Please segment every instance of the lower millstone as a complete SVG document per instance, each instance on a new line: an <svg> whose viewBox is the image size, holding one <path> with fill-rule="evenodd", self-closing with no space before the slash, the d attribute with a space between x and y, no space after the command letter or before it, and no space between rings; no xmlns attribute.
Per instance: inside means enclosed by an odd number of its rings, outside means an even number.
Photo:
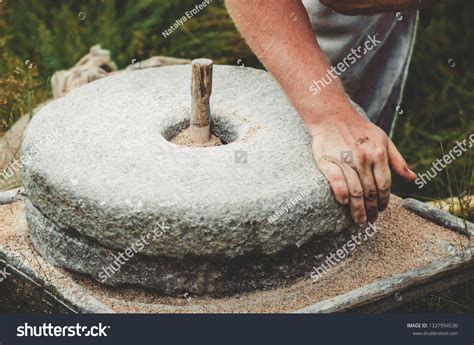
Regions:
<svg viewBox="0 0 474 345"><path fill-rule="evenodd" d="M188 256L180 260L175 258L146 256L139 253L123 260L123 252L105 247L97 242L81 235L73 229L61 229L48 219L26 199L25 201L26 213L32 240L38 251L55 265L86 274L103 283L112 286L131 285L153 290L161 294L175 296L187 293L198 296L222 297L259 290L267 290L286 285L298 279L308 278L313 266L317 266L324 261L325 255L320 252L320 248L327 248L327 254L340 246L351 237L351 231L345 230L334 237L317 236L298 248L294 246L272 255L265 255L254 253L232 259L226 258Z"/></svg>

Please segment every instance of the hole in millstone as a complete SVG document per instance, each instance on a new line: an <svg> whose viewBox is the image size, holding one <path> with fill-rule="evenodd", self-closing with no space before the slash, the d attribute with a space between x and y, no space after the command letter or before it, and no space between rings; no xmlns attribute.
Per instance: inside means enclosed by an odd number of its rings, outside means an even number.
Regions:
<svg viewBox="0 0 474 345"><path fill-rule="evenodd" d="M210 128L211 137L207 143L199 144L193 142L190 137L189 120L185 120L169 127L164 131L163 135L165 139L179 146L200 147L210 147L226 145L234 141L238 138L238 134L229 120L222 117L215 117L214 115Z"/></svg>

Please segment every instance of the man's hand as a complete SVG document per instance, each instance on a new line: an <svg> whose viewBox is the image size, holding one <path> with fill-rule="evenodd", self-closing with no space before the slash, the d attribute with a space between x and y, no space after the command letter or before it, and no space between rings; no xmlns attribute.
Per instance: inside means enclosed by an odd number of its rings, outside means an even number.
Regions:
<svg viewBox="0 0 474 345"><path fill-rule="evenodd" d="M313 80L317 80L326 74L330 67L314 36L306 10L301 1L289 0L226 0L226 5L237 27L255 53L273 76L281 85L286 95L300 115L314 140L313 150L316 162L329 181L337 200L344 204L350 204L354 221L359 222L376 219L378 210L383 210L388 202L390 191L390 167L398 174L408 179L416 179L415 173L409 172L405 162L383 131L360 116L353 108L339 80L335 79L315 96L310 90ZM342 151L353 152L354 162L342 164L338 163Z"/></svg>
<svg viewBox="0 0 474 345"><path fill-rule="evenodd" d="M452 2L452 0L320 0L321 3L329 7L340 14L349 15L360 15L407 10L416 10L432 6L436 3L447 2Z"/></svg>
<svg viewBox="0 0 474 345"><path fill-rule="evenodd" d="M350 205L350 209L353 220L361 225L367 221L374 223L378 216L378 212L384 211L388 204L390 196L391 178L390 168L398 175L408 180L414 180L417 175L409 170L405 161L392 142L387 136L384 131L359 115L354 113L354 121L350 123L335 121L324 121L311 130L313 141L313 155L318 166L329 182L337 201L344 205Z"/></svg>

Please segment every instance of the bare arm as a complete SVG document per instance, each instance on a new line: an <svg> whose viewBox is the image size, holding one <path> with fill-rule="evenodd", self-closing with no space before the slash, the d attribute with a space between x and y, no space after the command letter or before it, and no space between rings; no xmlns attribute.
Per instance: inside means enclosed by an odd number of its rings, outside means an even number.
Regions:
<svg viewBox="0 0 474 345"><path fill-rule="evenodd" d="M338 79L323 90L326 97L301 97L310 94L309 87L316 76L324 76L329 68L326 58L322 52L315 38L305 9L300 1L290 0L267 1L243 0L227 0L226 5L239 30L257 56L280 84L310 130L321 121L330 120L334 116L340 117L352 112L352 107ZM319 109L318 114L313 111Z"/></svg>
<svg viewBox="0 0 474 345"><path fill-rule="evenodd" d="M328 180L338 202L345 205L350 205L352 217L357 222L375 221L379 211L385 209L389 201L391 181L390 168L404 178L413 180L417 176L408 169L406 163L390 140L381 129L359 116L352 107L338 78L314 96L308 89L313 80L317 80L326 74L330 67L315 38L305 9L301 2L296 0L227 0L226 5L239 30L255 53L270 72L280 84L291 102L302 118L313 139L313 151L316 163ZM341 151L353 151L354 160L348 164L339 162Z"/></svg>

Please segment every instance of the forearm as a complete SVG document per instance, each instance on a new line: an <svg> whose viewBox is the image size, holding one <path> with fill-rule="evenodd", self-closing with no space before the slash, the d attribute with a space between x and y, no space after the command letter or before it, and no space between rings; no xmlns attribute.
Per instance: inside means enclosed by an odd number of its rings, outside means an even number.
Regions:
<svg viewBox="0 0 474 345"><path fill-rule="evenodd" d="M240 32L260 60L283 88L290 101L294 106L310 131L324 121L331 120L335 118L345 120L346 117L354 116L353 110L338 78L323 89L317 95L313 95L309 89L313 81L325 76L330 67L314 36L305 8L299 0L284 0L274 1L226 0L226 6Z"/></svg>

